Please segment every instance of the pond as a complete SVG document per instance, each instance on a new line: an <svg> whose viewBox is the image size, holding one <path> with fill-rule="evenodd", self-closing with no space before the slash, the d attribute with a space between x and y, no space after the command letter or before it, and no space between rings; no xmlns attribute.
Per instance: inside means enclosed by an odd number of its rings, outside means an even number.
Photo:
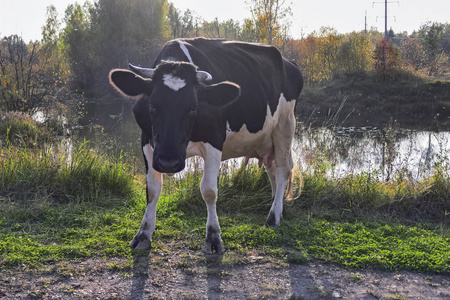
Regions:
<svg viewBox="0 0 450 300"><path fill-rule="evenodd" d="M374 174L381 180L389 180L399 176L403 176L415 180L423 179L431 174L436 164L445 162L450 151L450 132L441 132L415 131L398 128L383 129L372 127L353 128L355 127L343 128L320 128L304 130L299 133L293 147L297 156L297 160L303 170L310 168L311 161L318 158L326 157L326 161L330 166L328 175L339 178L351 174L358 174L364 172Z"/></svg>
<svg viewBox="0 0 450 300"><path fill-rule="evenodd" d="M320 161L329 165L328 174L338 178L351 174L366 172L377 175L380 180L389 180L399 176L406 176L410 179L420 180L430 175L436 164L445 162L450 151L450 132L440 132L416 131L393 127L386 128L366 127L357 128L329 127L312 128L299 124L296 139L293 146L295 160L303 171L311 171L315 161ZM113 99L106 101L88 101L84 103L82 116L77 126L72 126L72 130L78 138L89 140L101 149L107 152L136 158L136 166L143 171L143 165L141 161L140 130L135 121L132 109L132 102L120 99Z"/></svg>

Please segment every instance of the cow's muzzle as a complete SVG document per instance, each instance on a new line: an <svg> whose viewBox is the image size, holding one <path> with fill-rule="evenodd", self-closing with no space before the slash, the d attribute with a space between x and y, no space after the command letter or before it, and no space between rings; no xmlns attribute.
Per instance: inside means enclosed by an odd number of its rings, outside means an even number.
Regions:
<svg viewBox="0 0 450 300"><path fill-rule="evenodd" d="M184 160L175 158L160 157L156 157L154 160L153 164L153 168L157 171L161 173L175 173L179 172L184 169L185 165L185 164Z"/></svg>

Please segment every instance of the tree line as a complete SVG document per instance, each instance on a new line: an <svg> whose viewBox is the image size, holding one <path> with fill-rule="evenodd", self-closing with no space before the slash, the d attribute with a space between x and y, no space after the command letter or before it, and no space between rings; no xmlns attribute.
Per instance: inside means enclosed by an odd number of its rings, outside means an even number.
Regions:
<svg viewBox="0 0 450 300"><path fill-rule="evenodd" d="M88 1L83 4L69 4L61 18L54 6L47 7L46 22L42 28L42 40L27 43L19 36L14 35L3 38L0 42L0 109L8 110L27 111L60 103L76 94L85 97L103 97L112 91L108 88L107 75L110 69L120 67L126 68L129 62L146 66L150 65L164 43L171 39L200 36L272 44L279 48L286 57L298 64L304 73L306 84L322 84L341 74L374 71L384 80L392 80L399 69L416 74L434 75L449 69L450 41L450 24L434 23L430 22L421 26L419 30L409 35L405 33L397 34L390 32L389 40L384 40L382 34L375 31L340 34L334 28L324 27L302 39L293 39L288 35L292 14L289 6L284 0L247 0L251 17L241 22L232 19L221 21L217 18L211 21L204 20L192 10L181 11L165 0L100 0L94 3Z"/></svg>

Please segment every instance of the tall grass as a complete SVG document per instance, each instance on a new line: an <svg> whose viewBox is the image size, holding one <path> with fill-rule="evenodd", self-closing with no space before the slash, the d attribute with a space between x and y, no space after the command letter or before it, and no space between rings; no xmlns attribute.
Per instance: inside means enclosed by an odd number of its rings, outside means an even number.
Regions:
<svg viewBox="0 0 450 300"><path fill-rule="evenodd" d="M63 144L41 149L32 149L12 147L3 147L0 151L0 197L16 203L23 203L36 198L50 200L57 203L84 202L96 203L102 201L107 202L114 198L121 198L129 196L133 192L134 184L133 179L130 175L130 168L118 159L113 159L105 154L99 154L90 148L86 142L66 149Z"/></svg>
<svg viewBox="0 0 450 300"><path fill-rule="evenodd" d="M378 170L356 174L350 174L342 178L330 177L332 166L326 159L312 161L309 169L303 173L303 188L300 195L286 203L285 216L290 217L304 216L308 213L316 216L344 220L385 220L409 223L426 222L434 224L449 224L450 200L450 178L448 174L448 165L443 161L436 165L433 175L419 182L405 180L401 176L389 181L381 181ZM265 170L252 163L247 167L238 163L223 169L217 182L219 193L217 207L219 213L241 215L250 213L264 217L268 212L272 203L270 182ZM192 172L188 172L181 178L166 178L163 195L177 200L172 205L185 213L201 215L207 212L200 191L200 184L202 172L198 171L197 161L191 166Z"/></svg>
<svg viewBox="0 0 450 300"><path fill-rule="evenodd" d="M264 211L266 214L271 205L271 190L269 177L263 168L259 168L257 164L251 163L247 166L244 166L243 162L236 160L232 160L222 163L220 174L218 180L218 194L219 192L217 207L218 211L234 211L240 213L246 213L258 211ZM189 159L187 165L187 172L180 178L165 178L165 183L163 193L168 196L173 196L177 201L177 206L187 212L195 213L205 210L205 205L200 192L200 184L202 176L202 161L199 159Z"/></svg>

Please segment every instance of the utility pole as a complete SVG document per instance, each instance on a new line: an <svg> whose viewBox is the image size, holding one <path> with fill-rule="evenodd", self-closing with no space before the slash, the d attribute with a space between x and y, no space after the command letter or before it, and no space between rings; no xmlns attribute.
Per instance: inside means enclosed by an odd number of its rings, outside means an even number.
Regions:
<svg viewBox="0 0 450 300"><path fill-rule="evenodd" d="M365 35L367 35L367 9L365 12Z"/></svg>
<svg viewBox="0 0 450 300"><path fill-rule="evenodd" d="M387 12L388 3L398 3L396 4L400 5L399 1L390 1L386 0L384 1L385 7L385 17L384 15L385 21L385 33L384 38L387 39L388 37L387 21L388 19L388 10ZM372 7L374 7L374 4L377 3L384 3L382 2L373 2Z"/></svg>
<svg viewBox="0 0 450 300"><path fill-rule="evenodd" d="M387 39L388 35L387 26L387 21L388 17L387 10L387 2L388 4L387 0L385 0L385 34L384 38Z"/></svg>

